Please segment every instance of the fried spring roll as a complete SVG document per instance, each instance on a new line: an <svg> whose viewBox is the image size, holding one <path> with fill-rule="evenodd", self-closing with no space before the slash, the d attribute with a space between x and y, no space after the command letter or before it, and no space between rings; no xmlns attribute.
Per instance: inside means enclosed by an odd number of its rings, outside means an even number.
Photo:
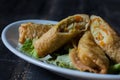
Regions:
<svg viewBox="0 0 120 80"><path fill-rule="evenodd" d="M93 36L95 41L106 53L110 58L112 60L115 62L120 63L120 38L116 32L112 29L108 23L104 21L101 17L92 15L91 18L91 25L90 26L91 32Z"/></svg>
<svg viewBox="0 0 120 80"><path fill-rule="evenodd" d="M39 56L42 57L53 52L62 46L76 36L76 35L81 33L82 32L87 30L89 23L89 16L84 14L76 14L78 15L69 16L69 17L62 20L57 24L53 27L47 32L40 37L39 39L34 42L34 47L36 50Z"/></svg>
<svg viewBox="0 0 120 80"><path fill-rule="evenodd" d="M91 72L104 74L108 72L107 71L109 65L109 61L102 49L95 43L93 37L90 32L91 31L89 31L85 32L85 33L80 40L77 48L71 50L69 55L70 55L71 60L74 66L79 70L83 71L87 71Z"/></svg>
<svg viewBox="0 0 120 80"><path fill-rule="evenodd" d="M22 45L24 43L26 39L32 39L41 37L41 35L42 35L50 29L53 25L54 24L38 24L32 23L28 22L30 23L25 23L20 25L19 30L19 41Z"/></svg>

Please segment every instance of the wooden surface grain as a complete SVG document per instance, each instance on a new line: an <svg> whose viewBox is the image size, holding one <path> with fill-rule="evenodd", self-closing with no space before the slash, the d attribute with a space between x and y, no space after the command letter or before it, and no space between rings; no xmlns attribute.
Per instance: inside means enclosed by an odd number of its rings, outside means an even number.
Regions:
<svg viewBox="0 0 120 80"><path fill-rule="evenodd" d="M120 1L118 0L103 0L105 1L97 0L1 0L0 3L0 33L1 33L4 27L10 23L15 21L27 19L41 19L54 20L58 21L66 17L74 14L85 13L91 15L93 14L98 15L104 18L114 29L120 33ZM27 62L16 56L6 48L2 42L1 38L0 40L0 80L69 80L69 79L61 77L47 70L34 65Z"/></svg>

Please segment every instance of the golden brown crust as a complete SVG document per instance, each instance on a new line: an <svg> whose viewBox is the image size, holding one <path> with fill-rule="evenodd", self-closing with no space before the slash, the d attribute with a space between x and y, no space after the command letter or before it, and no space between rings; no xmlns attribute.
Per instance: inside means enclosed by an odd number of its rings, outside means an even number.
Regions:
<svg viewBox="0 0 120 80"><path fill-rule="evenodd" d="M71 58L72 63L74 66L76 68L81 71L87 71L97 73L96 71L88 66L84 65L78 57L77 54L77 49L72 49L69 54L70 60Z"/></svg>
<svg viewBox="0 0 120 80"><path fill-rule="evenodd" d="M22 45L24 43L26 39L32 39L41 37L41 35L42 35L50 29L53 25L51 24L52 25L48 24L37 24L29 22L30 23L25 23L20 25L19 30L19 41Z"/></svg>
<svg viewBox="0 0 120 80"><path fill-rule="evenodd" d="M94 41L92 36L90 32L91 31L89 31L85 32L85 33L80 40L78 45L78 49L76 54L76 58L75 56L72 57L79 59L77 60L81 63L76 63L75 61L73 62L79 70L86 70L91 72L100 73L104 74L108 72L107 71L109 65L109 61L102 49L99 47L97 45ZM87 67L82 67L85 66ZM77 66L78 65L80 66Z"/></svg>
<svg viewBox="0 0 120 80"><path fill-rule="evenodd" d="M56 32L58 31L54 29L56 28L53 28L49 30L50 31L46 33L42 36L41 37L40 39L39 39L34 42L34 46L37 51L39 56L42 57L48 54L48 53L52 53L52 52L60 47L68 41L68 39L72 38L74 35L72 34L63 34Z"/></svg>

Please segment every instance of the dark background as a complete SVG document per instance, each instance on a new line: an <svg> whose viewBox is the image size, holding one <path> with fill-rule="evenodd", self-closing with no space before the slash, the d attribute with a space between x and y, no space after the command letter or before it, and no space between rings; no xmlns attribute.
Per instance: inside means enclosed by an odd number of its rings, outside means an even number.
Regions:
<svg viewBox="0 0 120 80"><path fill-rule="evenodd" d="M98 15L104 18L116 31L120 33L120 0L0 0L0 33L1 33L4 27L10 23L16 21L26 19L41 19L56 20L58 21L70 15L81 13L85 13L91 15L93 14ZM50 72L50 71L44 69L29 63L16 56L9 51L3 44L0 37L0 80L69 80L67 79L62 77Z"/></svg>

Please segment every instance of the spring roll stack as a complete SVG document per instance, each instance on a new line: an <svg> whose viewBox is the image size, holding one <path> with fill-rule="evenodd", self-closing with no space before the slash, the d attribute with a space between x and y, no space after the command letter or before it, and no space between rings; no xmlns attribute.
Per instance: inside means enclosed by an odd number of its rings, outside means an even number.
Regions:
<svg viewBox="0 0 120 80"><path fill-rule="evenodd" d="M63 46L64 45L68 44L66 43L72 44L72 48L69 53L69 56L75 68L81 71L86 71L95 73L99 73L103 74L107 73L109 67L110 61L111 60L115 62L116 63L120 63L120 38L116 32L112 29L108 23L104 21L101 17L93 15L89 18L89 16L85 14L75 14L77 15L70 16L60 21L56 24L55 25L51 24L43 24L27 23L21 24L21 26L19 28L19 42L23 45L27 38L33 40L33 45L39 57L43 57L47 55L52 53ZM72 43L71 41L73 41L73 45Z"/></svg>

